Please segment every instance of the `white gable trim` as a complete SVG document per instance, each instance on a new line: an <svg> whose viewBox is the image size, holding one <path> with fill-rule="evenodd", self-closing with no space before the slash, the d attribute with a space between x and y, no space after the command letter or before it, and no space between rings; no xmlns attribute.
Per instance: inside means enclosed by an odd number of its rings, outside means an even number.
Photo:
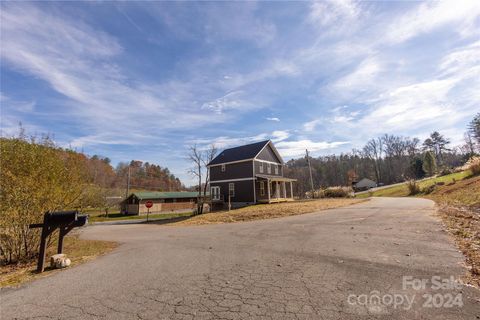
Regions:
<svg viewBox="0 0 480 320"><path fill-rule="evenodd" d="M253 159L258 161L262 161L264 160L260 160L256 159L263 150L269 145L271 146L272 150L277 157L280 161L280 164L284 164L284 162L282 158L277 150L273 144L273 143L270 139L265 145L257 154Z"/></svg>

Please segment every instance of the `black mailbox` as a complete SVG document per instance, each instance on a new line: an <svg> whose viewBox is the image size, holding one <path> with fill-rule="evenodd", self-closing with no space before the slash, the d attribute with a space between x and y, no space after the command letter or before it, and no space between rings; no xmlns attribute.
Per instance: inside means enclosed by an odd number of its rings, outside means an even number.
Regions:
<svg viewBox="0 0 480 320"><path fill-rule="evenodd" d="M64 226L69 225L77 221L78 217L78 211L62 211L60 212L47 212L45 215L44 219L44 223L51 226Z"/></svg>
<svg viewBox="0 0 480 320"><path fill-rule="evenodd" d="M81 227L87 224L88 222L88 215L79 214L78 216L77 214L77 220L72 223L73 227Z"/></svg>
<svg viewBox="0 0 480 320"><path fill-rule="evenodd" d="M88 223L88 215L80 214L76 211L70 211L48 212L44 214L44 219L43 224L31 224L29 228L42 228L39 258L37 268L37 272L43 272L45 259L47 238L57 229L59 229L58 253L63 253L63 242L64 236L74 228L83 226Z"/></svg>

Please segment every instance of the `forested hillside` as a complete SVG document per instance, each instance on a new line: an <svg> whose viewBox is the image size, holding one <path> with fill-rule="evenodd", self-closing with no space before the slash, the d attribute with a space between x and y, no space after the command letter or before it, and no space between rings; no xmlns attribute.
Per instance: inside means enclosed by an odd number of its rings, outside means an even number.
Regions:
<svg viewBox="0 0 480 320"><path fill-rule="evenodd" d="M430 137L422 142L417 138L411 138L386 134L377 138L369 140L362 149L355 149L348 153L337 155L323 156L310 159L312 170L312 176L315 189L332 186L351 186L352 182L364 178L368 178L385 185L404 181L410 179L419 179L429 175L447 173L454 168L463 164L473 155L479 152L480 141L477 135L479 115L470 124L469 131L465 133L465 144L456 147L450 146L450 140L437 132L433 132ZM296 194L300 196L311 190L311 186L307 159L303 158L287 161L286 176L299 179L294 185Z"/></svg>

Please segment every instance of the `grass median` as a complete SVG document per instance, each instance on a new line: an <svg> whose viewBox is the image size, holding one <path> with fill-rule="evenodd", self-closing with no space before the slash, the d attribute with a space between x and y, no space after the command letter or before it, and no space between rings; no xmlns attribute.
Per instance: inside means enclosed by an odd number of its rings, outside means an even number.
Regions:
<svg viewBox="0 0 480 320"><path fill-rule="evenodd" d="M297 201L271 204L259 204L229 211L220 211L194 216L189 219L170 224L171 225L201 225L210 224L229 223L247 221L266 219L276 218L303 214L328 209L346 206L366 201L365 199L341 198L323 198L325 199Z"/></svg>
<svg viewBox="0 0 480 320"><path fill-rule="evenodd" d="M111 251L117 247L117 243L108 241L88 240L81 239L76 236L67 236L64 240L64 249L63 251L71 261L72 263L70 267L66 269L51 269L49 266L49 257L56 253L56 242L54 243L48 248L46 258L46 267L45 272L39 274L36 271L36 260L26 263L22 263L3 266L0 267L0 288L5 287L14 287L26 282L53 274L91 260L101 255L103 255ZM53 237L57 237L56 233Z"/></svg>

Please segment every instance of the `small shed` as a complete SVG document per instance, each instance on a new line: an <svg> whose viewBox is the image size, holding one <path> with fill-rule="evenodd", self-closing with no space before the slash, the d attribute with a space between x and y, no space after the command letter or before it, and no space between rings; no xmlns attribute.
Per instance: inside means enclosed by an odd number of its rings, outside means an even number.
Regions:
<svg viewBox="0 0 480 320"><path fill-rule="evenodd" d="M353 182L352 186L355 191L359 191L366 190L377 187L377 183L374 181L367 178L364 178L357 182Z"/></svg>
<svg viewBox="0 0 480 320"><path fill-rule="evenodd" d="M195 209L198 197L198 192L136 192L131 194L122 202L121 207L122 212L126 214L139 215L147 214L147 209L144 202L152 201L153 205L150 209L150 214L178 212L187 212Z"/></svg>

